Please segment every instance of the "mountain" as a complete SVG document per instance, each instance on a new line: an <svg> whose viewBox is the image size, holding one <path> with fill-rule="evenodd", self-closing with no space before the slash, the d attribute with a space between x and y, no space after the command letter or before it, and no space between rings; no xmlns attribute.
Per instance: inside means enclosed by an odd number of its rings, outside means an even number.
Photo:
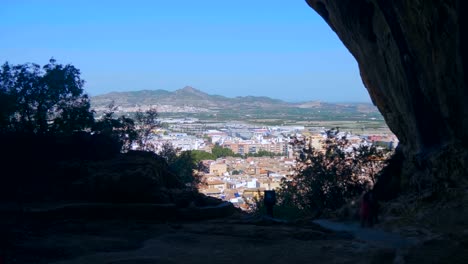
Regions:
<svg viewBox="0 0 468 264"><path fill-rule="evenodd" d="M91 102L94 109L101 109L107 106L113 101L115 105L130 112L136 108L150 106L167 107L159 111L164 112L176 111L174 112L195 111L192 109L199 109L195 112L217 111L221 110L234 111L257 111L261 110L266 111L279 110L304 109L333 112L347 112L366 113L377 112L377 109L371 103L340 103L336 104L317 101L294 103L286 102L278 99L274 99L264 96L240 96L232 98L219 95L211 95L190 86L171 92L164 90L147 90L123 92L113 92L97 96L91 97Z"/></svg>

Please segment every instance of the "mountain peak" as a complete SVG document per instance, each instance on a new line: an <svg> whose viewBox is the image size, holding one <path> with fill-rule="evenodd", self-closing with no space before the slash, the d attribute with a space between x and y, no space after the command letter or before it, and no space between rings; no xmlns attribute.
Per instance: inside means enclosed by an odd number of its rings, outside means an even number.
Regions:
<svg viewBox="0 0 468 264"><path fill-rule="evenodd" d="M204 93L199 90L190 86L185 86L184 88L180 89L180 91L194 93Z"/></svg>
<svg viewBox="0 0 468 264"><path fill-rule="evenodd" d="M184 88L180 89L177 90L173 92L173 97L185 98L185 99L190 98L191 100L198 99L196 100L203 99L209 99L210 97L211 96L207 94L202 91L199 90L190 86L185 86Z"/></svg>

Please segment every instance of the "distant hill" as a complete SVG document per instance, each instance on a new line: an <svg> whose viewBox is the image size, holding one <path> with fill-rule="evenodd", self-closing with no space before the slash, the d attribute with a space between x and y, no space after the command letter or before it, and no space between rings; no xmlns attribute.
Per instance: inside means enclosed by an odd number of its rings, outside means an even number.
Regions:
<svg viewBox="0 0 468 264"><path fill-rule="evenodd" d="M286 102L278 99L274 99L264 96L242 96L231 98L218 95L211 95L190 86L185 87L172 92L160 89L156 90L147 90L123 92L113 92L101 95L95 96L91 98L92 106L97 109L105 107L113 101L115 105L125 109L132 109L140 107L156 106L171 106L176 108L189 107L216 111L217 110L244 110L248 109L253 110L269 110L285 108L312 109L335 112L350 111L354 112L367 113L377 112L376 107L369 103L328 103L317 101L294 103Z"/></svg>

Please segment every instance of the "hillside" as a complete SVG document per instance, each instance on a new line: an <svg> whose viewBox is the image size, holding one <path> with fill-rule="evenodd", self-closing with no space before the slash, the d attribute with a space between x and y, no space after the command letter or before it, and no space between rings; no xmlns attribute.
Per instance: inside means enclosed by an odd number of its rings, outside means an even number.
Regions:
<svg viewBox="0 0 468 264"><path fill-rule="evenodd" d="M242 96L231 98L218 95L211 95L187 85L186 87L172 92L164 90L147 90L124 92L113 92L101 95L95 96L91 98L93 108L98 110L109 105L112 101L124 111L132 112L135 108L153 106L165 106L164 110L160 110L160 112L171 112L170 107L168 110L166 106L171 106L174 112L184 112L181 108L193 107L187 110L187 112L196 112L235 110L239 111L254 110L277 110L284 109L301 111L301 109L312 109L320 111L339 113L343 112L358 113L378 113L376 107L369 103L340 103L336 104L317 101L294 103L286 102L278 99L274 99L264 96Z"/></svg>

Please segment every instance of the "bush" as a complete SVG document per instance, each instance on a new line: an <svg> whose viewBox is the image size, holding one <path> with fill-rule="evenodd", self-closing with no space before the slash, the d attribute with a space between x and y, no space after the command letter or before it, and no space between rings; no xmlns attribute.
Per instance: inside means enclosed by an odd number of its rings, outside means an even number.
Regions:
<svg viewBox="0 0 468 264"><path fill-rule="evenodd" d="M313 213L317 217L327 210L336 210L352 199L371 187L374 183L375 176L383 166L386 154L373 146L362 146L358 148L351 148L346 136L339 137L339 131L335 129L327 132L323 151L316 150L308 143L306 139L299 140L297 138L293 140L295 148L302 149L297 158L295 170L295 174L291 179L282 181L281 189L278 192L278 208L283 208L287 210L294 207L309 213Z"/></svg>

